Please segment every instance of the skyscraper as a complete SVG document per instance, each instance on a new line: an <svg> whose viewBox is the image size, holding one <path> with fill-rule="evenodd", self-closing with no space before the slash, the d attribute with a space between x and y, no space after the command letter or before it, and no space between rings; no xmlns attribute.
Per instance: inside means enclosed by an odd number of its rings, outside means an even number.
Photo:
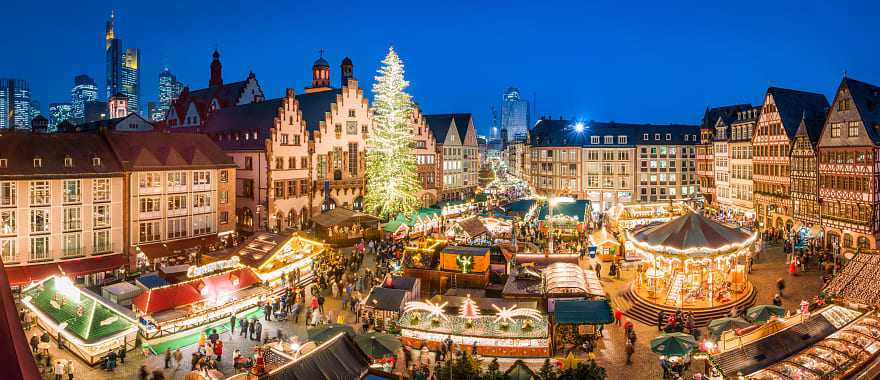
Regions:
<svg viewBox="0 0 880 380"><path fill-rule="evenodd" d="M0 119L0 129L10 128L12 127L25 129L30 128L31 112L31 93L27 81L23 79L0 79L0 115L3 115Z"/></svg>
<svg viewBox="0 0 880 380"><path fill-rule="evenodd" d="M29 119L33 119L37 116L41 115L41 105L39 101L31 98L30 103L30 107L29 111L30 111Z"/></svg>
<svg viewBox="0 0 880 380"><path fill-rule="evenodd" d="M519 139L524 139L528 134L528 127L530 120L528 101L521 99L519 90L513 86L507 89L503 95L501 118L501 129L507 131L508 138L508 142Z"/></svg>
<svg viewBox="0 0 880 380"><path fill-rule="evenodd" d="M48 110L49 114L49 132L55 132L59 124L64 121L72 118L72 103L51 103Z"/></svg>
<svg viewBox="0 0 880 380"><path fill-rule="evenodd" d="M122 40L115 37L115 13L111 13L110 19L106 22L105 43L107 98L119 93L125 95L128 99L128 111L133 112L139 112L140 78L139 66L140 51L136 48L128 48L123 51Z"/></svg>
<svg viewBox="0 0 880 380"><path fill-rule="evenodd" d="M151 114L150 116L153 121L159 121L164 120L172 101L178 97L183 88L183 84L177 80L176 76L170 72L169 68L165 68L159 75L159 102L156 106L156 112Z"/></svg>
<svg viewBox="0 0 880 380"><path fill-rule="evenodd" d="M89 76L84 74L80 74L75 77L74 86L71 91L71 118L80 121L85 120L85 103L89 101L93 101L97 100L98 90L94 79Z"/></svg>

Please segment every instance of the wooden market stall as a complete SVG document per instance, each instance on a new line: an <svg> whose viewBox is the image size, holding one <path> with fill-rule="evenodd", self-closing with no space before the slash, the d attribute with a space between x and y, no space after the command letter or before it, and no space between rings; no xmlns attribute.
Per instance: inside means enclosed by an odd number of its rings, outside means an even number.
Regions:
<svg viewBox="0 0 880 380"><path fill-rule="evenodd" d="M253 270L260 280L274 291L283 291L288 284L303 286L313 281L312 265L317 257L326 252L328 248L322 243L308 239L299 233L281 233L261 232L253 235L239 247L205 256L205 263L223 262L234 257L238 260L240 264Z"/></svg>
<svg viewBox="0 0 880 380"><path fill-rule="evenodd" d="M386 329L388 321L397 320L403 311L404 304L407 302L407 291L402 289L396 289L376 286L372 288L368 296L361 304L360 313L361 318L372 316L374 318L376 329L380 331Z"/></svg>
<svg viewBox="0 0 880 380"><path fill-rule="evenodd" d="M411 213L400 213L394 219L383 225L384 232L391 235L391 237L397 239L405 237L415 237L429 235L433 232L439 230L441 219L441 210L433 208L423 208Z"/></svg>
<svg viewBox="0 0 880 380"><path fill-rule="evenodd" d="M61 340L61 344L90 365L98 364L110 350L118 350L123 347L127 350L134 350L138 331L138 324L132 312L104 299L88 290L76 287L69 278L58 276L51 276L24 289L22 293L22 303L38 317L38 324L51 335Z"/></svg>
<svg viewBox="0 0 880 380"><path fill-rule="evenodd" d="M620 241L611 233L603 227L589 235L590 250L595 249L598 257L603 261L608 261L619 260L623 258L623 252Z"/></svg>
<svg viewBox="0 0 880 380"><path fill-rule="evenodd" d="M456 220L448 227L445 233L446 237L453 240L465 243L470 242L478 238L487 236L489 232L487 228L482 222L479 217L474 216L468 218Z"/></svg>
<svg viewBox="0 0 880 380"><path fill-rule="evenodd" d="M486 247L450 246L447 246L440 251L440 270L459 272L465 274L470 273L484 273L488 271L490 263L490 249Z"/></svg>
<svg viewBox="0 0 880 380"><path fill-rule="evenodd" d="M597 326L614 322L611 307L608 300L561 300L557 302L553 314L554 318L553 347L555 352L559 352L581 344L587 339L596 335Z"/></svg>
<svg viewBox="0 0 880 380"><path fill-rule="evenodd" d="M318 238L328 241L341 244L345 244L372 236L378 236L379 219L374 216L340 207L337 207L330 210L312 216L312 221L316 228ZM372 230L375 235L370 235Z"/></svg>

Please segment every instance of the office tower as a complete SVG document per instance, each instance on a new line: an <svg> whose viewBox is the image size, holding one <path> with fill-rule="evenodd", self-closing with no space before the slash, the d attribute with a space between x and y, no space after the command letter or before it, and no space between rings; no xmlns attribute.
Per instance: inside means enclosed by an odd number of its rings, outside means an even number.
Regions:
<svg viewBox="0 0 880 380"><path fill-rule="evenodd" d="M131 112L138 112L139 108L140 90L140 77L139 73L140 53L139 49L135 48L130 48L123 50L121 39L116 38L114 29L115 13L111 13L111 18L106 22L105 45L106 69L106 78L107 98L119 93L125 94L128 99L128 110Z"/></svg>
<svg viewBox="0 0 880 380"><path fill-rule="evenodd" d="M98 93L98 89L93 78L84 74L80 74L75 77L74 82L74 86L71 91L71 118L78 120L84 120L85 116L85 103L89 101L93 101L97 100Z"/></svg>
<svg viewBox="0 0 880 380"><path fill-rule="evenodd" d="M503 96L502 107L501 130L507 130L509 140L507 142L518 139L524 139L528 136L529 114L529 105L528 101L521 99L519 89L510 86L505 92Z"/></svg>
<svg viewBox="0 0 880 380"><path fill-rule="evenodd" d="M164 120L167 113L173 100L179 97L184 85L178 81L175 75L171 73L169 69L165 68L159 75L159 101L156 105L156 112L150 115L151 120L156 121Z"/></svg>
<svg viewBox="0 0 880 380"><path fill-rule="evenodd" d="M32 119L41 115L41 105L39 101L31 98L30 102L29 113L30 111L29 118Z"/></svg>
<svg viewBox="0 0 880 380"><path fill-rule="evenodd" d="M51 103L48 110L49 114L49 131L52 132L56 131L59 124L64 121L72 118L72 103Z"/></svg>
<svg viewBox="0 0 880 380"><path fill-rule="evenodd" d="M3 115L0 119L0 129L11 128L30 128L31 114L31 93L27 81L23 79L0 79L0 115Z"/></svg>

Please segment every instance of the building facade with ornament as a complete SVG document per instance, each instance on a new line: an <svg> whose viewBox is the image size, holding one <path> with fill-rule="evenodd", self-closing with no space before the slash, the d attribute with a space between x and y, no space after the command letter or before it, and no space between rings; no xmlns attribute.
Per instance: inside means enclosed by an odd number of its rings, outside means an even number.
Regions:
<svg viewBox="0 0 880 380"><path fill-rule="evenodd" d="M423 115L428 127L433 135L436 143L437 160L440 172L438 195L439 201L463 200L474 195L478 184L479 152L476 133L472 115L468 113L455 113L453 114L441 114Z"/></svg>
<svg viewBox="0 0 880 380"><path fill-rule="evenodd" d="M857 248L877 249L880 232L880 176L880 93L880 87L845 77L838 87L818 143L818 154L819 196L822 201L822 225L827 246L851 252Z"/></svg>
<svg viewBox="0 0 880 380"><path fill-rule="evenodd" d="M422 191L417 195L425 208L437 203L439 197L440 186L438 183L438 179L442 178L440 173L436 140L428 125L426 120L418 105L414 106L410 121L410 129L414 139L413 153L416 157L417 163L417 170Z"/></svg>
<svg viewBox="0 0 880 380"><path fill-rule="evenodd" d="M730 202L728 206L732 219L748 223L754 221L753 186L753 164L752 160L753 150L751 141L760 109L755 107L742 110L736 112L736 118L730 123L729 144L728 142L730 173L729 183L730 195Z"/></svg>
<svg viewBox="0 0 880 380"><path fill-rule="evenodd" d="M804 115L821 115L828 109L828 103L824 95L809 92L773 87L769 87L765 94L760 114L757 121L752 141L754 151L753 164L754 199L756 219L763 230L789 231L794 225L791 197L791 151L796 132Z"/></svg>
<svg viewBox="0 0 880 380"><path fill-rule="evenodd" d="M741 104L710 108L706 109L702 117L699 132L699 142L696 148L696 161L700 192L706 205L717 208L715 176L714 143L714 138L716 131L716 124L721 117L728 118L733 114L743 109L752 107L747 104Z"/></svg>
<svg viewBox="0 0 880 380"><path fill-rule="evenodd" d="M824 112L810 115L803 115L793 140L790 158L791 198L792 209L791 211L797 230L812 231L819 228L821 221L821 212L819 198L817 145L825 119Z"/></svg>

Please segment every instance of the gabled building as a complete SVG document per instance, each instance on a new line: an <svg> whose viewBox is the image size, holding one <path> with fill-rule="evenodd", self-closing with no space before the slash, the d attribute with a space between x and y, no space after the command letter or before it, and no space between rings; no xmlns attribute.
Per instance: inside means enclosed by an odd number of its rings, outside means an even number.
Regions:
<svg viewBox="0 0 880 380"><path fill-rule="evenodd" d="M696 147L696 161L700 192L706 205L717 207L714 163L714 145L715 125L720 117L728 117L742 110L751 108L750 104L739 104L712 108L707 107L701 120L700 129L700 138L699 143Z"/></svg>
<svg viewBox="0 0 880 380"><path fill-rule="evenodd" d="M880 190L878 184L880 157L880 87L845 77L837 89L832 107L824 124L818 145L819 163L819 197L822 201L822 226L825 232L825 242L828 247L851 251L857 247L877 249L880 230Z"/></svg>
<svg viewBox="0 0 880 380"><path fill-rule="evenodd" d="M813 114L808 118L805 114L802 118L794 137L790 158L791 164L790 174L791 182L791 188L792 216L797 226L810 230L815 226L819 226L821 222L821 213L819 199L818 184L817 145L825 119L824 114Z"/></svg>
<svg viewBox="0 0 880 380"><path fill-rule="evenodd" d="M773 87L769 87L764 97L761 112L756 125L752 143L754 148L753 163L754 201L757 220L762 230L772 229L777 232L790 230L794 225L791 197L791 154L795 136L803 118L814 119L821 119L828 108L828 103L824 95L802 91Z"/></svg>
<svg viewBox="0 0 880 380"><path fill-rule="evenodd" d="M476 189L479 165L479 149L477 143L475 127L471 113L459 113L457 114L444 114L424 115L427 124L437 143L437 161L442 163L440 171L442 178L440 184L439 201L465 199L474 195Z"/></svg>
<svg viewBox="0 0 880 380"><path fill-rule="evenodd" d="M128 131L132 132L143 131L152 131L155 127L153 123L136 113L130 113L126 116L109 119L98 120L79 124L61 122L57 129L69 132L91 132L103 129L121 131Z"/></svg>
<svg viewBox="0 0 880 380"><path fill-rule="evenodd" d="M736 119L730 125L728 149L730 178L729 179L729 196L730 202L727 208L732 220L748 225L753 223L755 217L753 199L753 182L752 178L753 168L752 155L753 157L752 139L756 122L760 113L760 107L737 111Z"/></svg>
<svg viewBox="0 0 880 380"><path fill-rule="evenodd" d="M418 106L415 106L411 115L410 123L411 133L414 139L414 145L412 153L416 156L418 177L422 187L422 191L418 196L424 207L429 207L438 202L438 192L440 187L437 180L441 178L440 169L440 162L437 158L437 142Z"/></svg>
<svg viewBox="0 0 880 380"><path fill-rule="evenodd" d="M231 83L224 83L222 77L222 66L219 52L215 50L213 54L213 59L210 69L211 74L208 87L192 91L188 86L182 90L178 98L172 101L171 106L165 117L165 126L172 128L202 128L210 113L223 108L263 101L264 95L259 83L256 78L255 74L251 72L245 80Z"/></svg>

